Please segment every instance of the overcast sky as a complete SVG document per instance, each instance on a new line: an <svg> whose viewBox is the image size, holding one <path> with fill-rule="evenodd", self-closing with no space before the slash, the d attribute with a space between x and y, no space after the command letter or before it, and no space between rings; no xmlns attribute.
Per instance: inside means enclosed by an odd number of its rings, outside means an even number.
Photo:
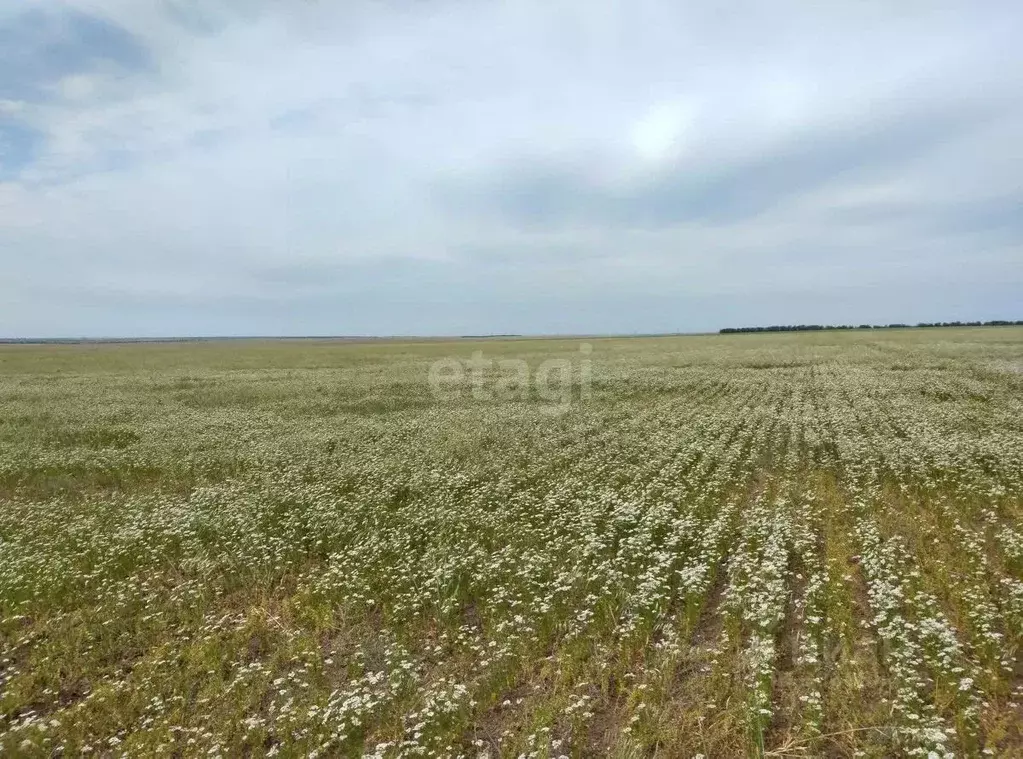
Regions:
<svg viewBox="0 0 1023 759"><path fill-rule="evenodd" d="M747 324L1023 318L1023 2L768 2L392 0L170 0L0 0L0 337L253 334L440 334L700 331Z"/></svg>

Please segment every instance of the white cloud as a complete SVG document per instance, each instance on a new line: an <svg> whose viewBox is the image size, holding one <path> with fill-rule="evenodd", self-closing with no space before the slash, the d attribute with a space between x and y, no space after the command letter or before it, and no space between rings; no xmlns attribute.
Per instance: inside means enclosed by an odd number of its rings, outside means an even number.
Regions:
<svg viewBox="0 0 1023 759"><path fill-rule="evenodd" d="M940 236L924 223L931 216L1010 193L1023 163L1014 136L1023 124L1017 47L1008 32L1021 15L1015 6L951 4L896 11L881 3L743 5L731 12L664 2L612 3L287 3L142 3L126 0L75 0L66 4L129 32L150 57L144 66L105 60L55 79L47 99L1 109L43 136L29 163L0 185L0 256L19 259L7 269L40 300L108 294L111 306L81 312L101 332L147 299L207 306L209 326L182 315L182 327L215 333L232 297L299 301L311 292L350 294L353 288L407 288L403 307L429 332L442 329L415 300L415 278L430 270L431 298L456 299L465 288L509 288L504 302L530 302L540 281L597 298L623 292L671 293L782 292L787 281L805 287L875 283L881 270L906 278L913 267L930 267L940 279L970 256L987 256L980 272L1000 283L1019 275L1020 229L975 245L982 221ZM935 149L916 151L911 136L886 137L877 124L897 125L901 115L951 111L977 120L943 133ZM809 163L826 157L819 144L905 156L889 167L877 155L845 156L849 170ZM34 332L53 321L22 301L0 332ZM709 205L693 218L679 219L670 204L701 201ZM863 290L864 321L877 299ZM165 314L148 329L174 322ZM488 202L515 213L488 211Z"/></svg>
<svg viewBox="0 0 1023 759"><path fill-rule="evenodd" d="M679 158L684 152L697 115L697 110L693 104L678 100L657 103L635 125L632 132L632 142L637 152L642 158L652 161L660 161Z"/></svg>

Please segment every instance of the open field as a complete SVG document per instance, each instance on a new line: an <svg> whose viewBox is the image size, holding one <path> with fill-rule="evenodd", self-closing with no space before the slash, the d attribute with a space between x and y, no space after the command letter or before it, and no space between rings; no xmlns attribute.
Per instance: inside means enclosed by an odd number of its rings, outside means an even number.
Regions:
<svg viewBox="0 0 1023 759"><path fill-rule="evenodd" d="M1 347L0 352L0 756L529 756L1023 756L1023 328L999 328L600 340L527 340L402 343L257 342ZM427 380L437 359L467 360L476 349L489 359L524 359L532 385L508 390L496 365L473 397L469 373L439 395ZM545 390L534 385L545 360L567 361Z"/></svg>

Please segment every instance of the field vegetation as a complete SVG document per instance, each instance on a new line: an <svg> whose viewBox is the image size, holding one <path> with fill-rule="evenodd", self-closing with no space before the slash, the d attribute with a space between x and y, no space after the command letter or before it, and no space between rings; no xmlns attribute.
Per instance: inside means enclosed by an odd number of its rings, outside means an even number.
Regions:
<svg viewBox="0 0 1023 759"><path fill-rule="evenodd" d="M1022 756L1023 747L1023 327L589 340L590 378L581 380L577 340L385 342L278 341L0 347L0 756L446 756L451 757ZM535 392L439 398L427 379L433 362L475 353L537 365L556 357L571 363L569 404L550 404Z"/></svg>

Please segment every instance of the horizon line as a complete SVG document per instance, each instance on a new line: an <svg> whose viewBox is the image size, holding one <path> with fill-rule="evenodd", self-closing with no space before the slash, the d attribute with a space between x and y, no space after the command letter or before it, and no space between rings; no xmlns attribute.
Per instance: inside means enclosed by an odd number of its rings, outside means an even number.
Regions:
<svg viewBox="0 0 1023 759"><path fill-rule="evenodd" d="M1006 320L935 322L846 325L825 325L809 324L729 327L709 331L575 333L512 333L419 335L415 334L361 335L326 334L316 335L287 334L283 335L190 335L168 336L73 336L51 337L0 337L0 345L55 344L115 344L274 340L291 341L312 340L362 342L383 341L499 340L504 339L593 339L720 335L727 336L746 334L804 331L859 331L867 328L892 330L903 329L997 327L1022 325L1023 320Z"/></svg>

